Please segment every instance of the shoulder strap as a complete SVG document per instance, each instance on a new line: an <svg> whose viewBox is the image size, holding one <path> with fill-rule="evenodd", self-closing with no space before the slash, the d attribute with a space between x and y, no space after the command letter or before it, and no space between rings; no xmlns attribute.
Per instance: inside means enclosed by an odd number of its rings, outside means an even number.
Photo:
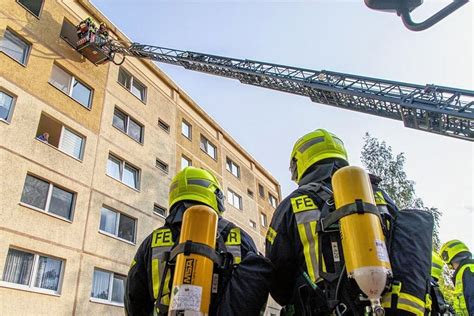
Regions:
<svg viewBox="0 0 474 316"><path fill-rule="evenodd" d="M224 239L225 241L229 233L232 228L236 227L236 225L229 221L223 218L220 218L218 224L218 235L222 236Z"/></svg>
<svg viewBox="0 0 474 316"><path fill-rule="evenodd" d="M171 229L166 226L164 226L155 230L152 235L152 241L151 246L152 250L151 267L153 291L155 302L155 309L158 314L167 314L170 296L170 285L172 276L169 265L169 259L170 251L174 245Z"/></svg>
<svg viewBox="0 0 474 316"><path fill-rule="evenodd" d="M188 241L179 244L175 246L171 252L169 257L169 261L173 261L177 255L182 253L186 256L192 254L196 254L207 257L215 263L220 267L223 266L224 258L213 248L205 244L188 240Z"/></svg>
<svg viewBox="0 0 474 316"><path fill-rule="evenodd" d="M219 233L224 241L224 246L226 252L232 255L232 265L236 265L240 264L242 256L241 243L241 229L231 222L221 218L222 224L222 228Z"/></svg>

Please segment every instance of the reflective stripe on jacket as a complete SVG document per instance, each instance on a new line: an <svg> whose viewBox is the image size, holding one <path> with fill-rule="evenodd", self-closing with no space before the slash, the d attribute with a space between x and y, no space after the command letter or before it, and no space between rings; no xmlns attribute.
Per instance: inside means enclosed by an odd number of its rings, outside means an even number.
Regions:
<svg viewBox="0 0 474 316"><path fill-rule="evenodd" d="M457 272L456 270L455 279L455 284L454 295L453 306L457 315L462 316L469 316L468 306L465 297L466 292L465 291L465 287L463 278L464 274L469 272L465 270L470 270L470 273L474 273L474 263L468 263L461 266ZM472 316L474 313L474 311L470 311ZM474 293L470 293L470 295L474 295ZM471 282L474 281L471 278Z"/></svg>

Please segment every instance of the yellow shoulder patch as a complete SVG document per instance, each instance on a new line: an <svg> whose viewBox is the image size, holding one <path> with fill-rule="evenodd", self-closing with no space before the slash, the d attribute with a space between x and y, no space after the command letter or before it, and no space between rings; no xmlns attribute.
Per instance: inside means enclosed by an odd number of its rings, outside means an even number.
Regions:
<svg viewBox="0 0 474 316"><path fill-rule="evenodd" d="M159 229L158 229L153 232L152 241L151 247L154 248L154 247L173 246L174 243L172 239L172 233L170 229L168 228L161 228Z"/></svg>
<svg viewBox="0 0 474 316"><path fill-rule="evenodd" d="M231 229L227 237L227 239L225 243L225 245L240 245L241 243L241 235L240 228L236 227L235 227Z"/></svg>
<svg viewBox="0 0 474 316"><path fill-rule="evenodd" d="M302 195L291 199L292 208L294 213L296 213L304 211L317 209L317 207L311 198L306 195Z"/></svg>
<svg viewBox="0 0 474 316"><path fill-rule="evenodd" d="M377 205L386 205L388 204L385 199L381 191L376 191L374 195L375 201Z"/></svg>
<svg viewBox="0 0 474 316"><path fill-rule="evenodd" d="M272 244L273 245L275 237L277 236L277 232L271 227L269 227L266 235L266 240L270 242L270 244Z"/></svg>

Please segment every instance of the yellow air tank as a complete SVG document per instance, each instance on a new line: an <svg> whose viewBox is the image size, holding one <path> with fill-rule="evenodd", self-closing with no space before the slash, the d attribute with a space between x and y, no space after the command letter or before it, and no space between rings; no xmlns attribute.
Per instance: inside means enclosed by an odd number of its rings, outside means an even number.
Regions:
<svg viewBox="0 0 474 316"><path fill-rule="evenodd" d="M192 253L188 255L181 253L177 257L170 302L169 315L197 316L208 315L209 311L214 264L212 260L204 256ZM218 217L216 213L212 208L202 205L193 206L186 210L183 216L182 226L179 240L179 244L188 241L205 244L214 249L216 244L217 225Z"/></svg>
<svg viewBox="0 0 474 316"><path fill-rule="evenodd" d="M340 218L340 227L343 251L348 277L354 279L362 292L369 298L375 315L383 315L384 311L380 304L380 299L387 282L387 278L392 272L381 224L377 215L363 211L363 207L368 209L376 206L369 178L366 172L359 167L350 166L339 169L333 176L332 181L336 210L337 212L350 207L360 211Z"/></svg>

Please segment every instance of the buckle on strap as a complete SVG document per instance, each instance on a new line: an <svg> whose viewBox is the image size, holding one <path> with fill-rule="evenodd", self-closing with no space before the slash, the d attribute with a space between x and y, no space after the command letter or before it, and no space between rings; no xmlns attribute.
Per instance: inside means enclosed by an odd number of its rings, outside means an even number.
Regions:
<svg viewBox="0 0 474 316"><path fill-rule="evenodd" d="M326 232L329 227L337 222L342 218L349 215L357 213L358 214L370 213L376 215L380 218L380 213L376 205L364 202L361 200L356 200L355 203L349 204L339 208L336 210L330 213L324 218L323 217L320 221L321 224L318 231Z"/></svg>
<svg viewBox="0 0 474 316"><path fill-rule="evenodd" d="M392 308L396 308L398 304L400 294L402 286L402 284L400 281L396 280L394 280L392 284L392 287L391 292L392 290L391 299L391 306Z"/></svg>
<svg viewBox="0 0 474 316"><path fill-rule="evenodd" d="M174 247L170 254L169 260L172 261L175 259L178 254L182 253L186 256L189 256L191 254L195 254L199 255L204 256L211 260L220 267L224 266L225 261L223 257L213 248L203 243L193 242L189 240L179 244Z"/></svg>

